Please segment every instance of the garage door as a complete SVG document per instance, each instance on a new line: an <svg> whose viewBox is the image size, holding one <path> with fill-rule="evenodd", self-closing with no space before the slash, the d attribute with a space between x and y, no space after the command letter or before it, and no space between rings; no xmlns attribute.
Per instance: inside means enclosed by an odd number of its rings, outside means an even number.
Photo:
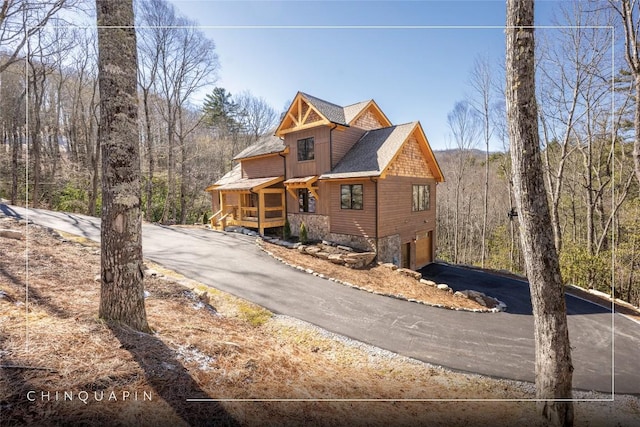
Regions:
<svg viewBox="0 0 640 427"><path fill-rule="evenodd" d="M430 230L425 236L423 233L422 238L416 240L416 268L420 268L427 264L432 262L432 233Z"/></svg>

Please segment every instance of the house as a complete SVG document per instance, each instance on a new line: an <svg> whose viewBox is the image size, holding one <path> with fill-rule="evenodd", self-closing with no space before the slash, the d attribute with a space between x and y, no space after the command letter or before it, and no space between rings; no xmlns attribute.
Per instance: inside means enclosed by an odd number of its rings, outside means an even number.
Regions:
<svg viewBox="0 0 640 427"><path fill-rule="evenodd" d="M288 218L293 234L297 236L301 223L305 224L310 239L323 239L377 253L377 260L411 268L419 268L433 261L436 242L436 184L445 180L419 121L394 126L372 99L344 107L298 92L273 135L265 138L245 149L233 159L239 162L231 171L205 190L212 194L213 215L211 219L212 226L219 229L229 225L238 225L257 229L262 235L266 229L283 226Z"/></svg>

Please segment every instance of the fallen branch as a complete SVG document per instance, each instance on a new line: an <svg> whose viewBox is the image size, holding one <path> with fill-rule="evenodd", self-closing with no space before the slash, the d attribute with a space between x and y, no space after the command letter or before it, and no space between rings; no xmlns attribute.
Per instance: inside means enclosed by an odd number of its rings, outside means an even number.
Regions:
<svg viewBox="0 0 640 427"><path fill-rule="evenodd" d="M0 365L0 368L5 369L16 369L37 370L43 370L48 371L53 373L57 373L58 372L56 369L47 367L36 367L32 366L14 365Z"/></svg>

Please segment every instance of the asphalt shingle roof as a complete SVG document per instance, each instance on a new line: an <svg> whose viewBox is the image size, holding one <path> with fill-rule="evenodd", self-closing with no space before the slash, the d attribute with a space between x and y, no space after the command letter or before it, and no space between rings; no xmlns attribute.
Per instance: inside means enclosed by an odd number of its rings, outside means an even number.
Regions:
<svg viewBox="0 0 640 427"><path fill-rule="evenodd" d="M322 175L320 179L335 178L354 178L380 175L387 167L404 142L410 135L418 122L412 122L406 124L398 125L385 128L368 131L361 138L341 160L331 172Z"/></svg>
<svg viewBox="0 0 640 427"><path fill-rule="evenodd" d="M324 116L331 122L343 125L347 125L345 118L345 113L343 107L301 92L301 95L312 105Z"/></svg>
<svg viewBox="0 0 640 427"><path fill-rule="evenodd" d="M236 160L269 154L279 153L285 150L285 145L283 140L276 136L270 135L262 138L242 151L233 158Z"/></svg>
<svg viewBox="0 0 640 427"><path fill-rule="evenodd" d="M343 109L346 123L350 123L372 100L367 100L369 101L364 101L344 107Z"/></svg>

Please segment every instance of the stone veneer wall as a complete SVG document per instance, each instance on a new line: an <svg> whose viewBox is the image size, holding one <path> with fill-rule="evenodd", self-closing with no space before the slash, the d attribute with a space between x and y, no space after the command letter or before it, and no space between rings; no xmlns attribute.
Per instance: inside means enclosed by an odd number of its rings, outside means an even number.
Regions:
<svg viewBox="0 0 640 427"><path fill-rule="evenodd" d="M399 233L394 235L389 236L382 238L380 238L378 242L378 254L377 261L385 263L392 263L398 266L402 265L401 264L401 241Z"/></svg>
<svg viewBox="0 0 640 427"><path fill-rule="evenodd" d="M307 229L309 239L314 240L319 240L326 239L329 232L329 217L324 215L304 214L295 214L289 213L287 217L289 221L292 235L298 236L300 228L302 222L304 222Z"/></svg>
<svg viewBox="0 0 640 427"><path fill-rule="evenodd" d="M292 235L299 236L300 225L303 221L307 228L309 240L326 240L365 251L376 251L375 239L355 235L332 233L329 232L329 217L324 215L304 214L294 214L288 213L288 219L290 224ZM401 240L399 234L378 239L378 247L377 262L390 263L400 266L401 262Z"/></svg>

